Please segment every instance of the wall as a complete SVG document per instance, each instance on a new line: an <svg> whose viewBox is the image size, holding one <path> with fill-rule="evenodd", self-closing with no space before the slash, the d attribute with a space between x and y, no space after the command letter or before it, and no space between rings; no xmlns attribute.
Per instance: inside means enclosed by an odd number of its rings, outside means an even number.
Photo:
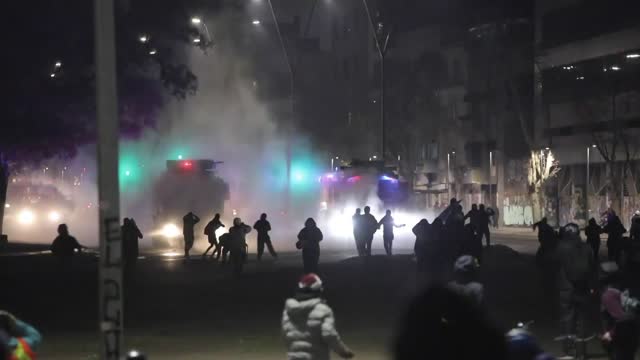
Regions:
<svg viewBox="0 0 640 360"><path fill-rule="evenodd" d="M505 226L530 226L534 223L533 218L533 211L530 200L528 196L520 195L516 195L512 196L504 196L503 205L501 209Z"/></svg>

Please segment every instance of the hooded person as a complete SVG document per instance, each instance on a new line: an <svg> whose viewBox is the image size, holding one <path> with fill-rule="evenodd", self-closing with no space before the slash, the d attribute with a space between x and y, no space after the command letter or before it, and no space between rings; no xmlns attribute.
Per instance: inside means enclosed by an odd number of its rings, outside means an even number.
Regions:
<svg viewBox="0 0 640 360"><path fill-rule="evenodd" d="M192 212L188 212L183 218L183 229L184 245L184 249L185 259L189 259L189 253L192 248L194 244L195 238L195 229L194 231L195 226L200 220L200 218Z"/></svg>
<svg viewBox="0 0 640 360"><path fill-rule="evenodd" d="M287 359L292 360L330 360L330 351L334 352L343 358L351 358L355 355L343 342L335 326L335 319L332 310L322 297L323 285L319 276L313 273L309 273L300 278L296 291L295 296L286 300L281 323L282 332L287 348Z"/></svg>
<svg viewBox="0 0 640 360"><path fill-rule="evenodd" d="M133 218L124 218L123 223L121 227L123 246L123 252L125 261L128 265L132 265L136 262L139 255L139 239L143 239L143 235L137 225Z"/></svg>
<svg viewBox="0 0 640 360"><path fill-rule="evenodd" d="M262 213L258 221L254 224L253 228L257 231L257 259L261 260L265 245L266 245L269 252L274 259L278 257L275 251L270 238L269 231L271 231L271 225L267 218L267 213Z"/></svg>
<svg viewBox="0 0 640 360"><path fill-rule="evenodd" d="M297 247L302 250L304 273L316 273L318 269L318 265L320 253L320 247L319 243L323 240L323 235L321 231L317 226L315 220L312 218L308 218L305 222L304 228L300 230L297 237L298 239Z"/></svg>
<svg viewBox="0 0 640 360"><path fill-rule="evenodd" d="M356 248L359 256L363 256L365 254L363 236L362 222L362 218L361 209L357 208L352 218L353 232Z"/></svg>
<svg viewBox="0 0 640 360"><path fill-rule="evenodd" d="M251 227L243 223L240 218L235 218L233 221L233 225L229 230L228 246L229 250L234 272L237 276L242 273L244 263L245 263L247 255L246 235L251 231Z"/></svg>
<svg viewBox="0 0 640 360"><path fill-rule="evenodd" d="M471 299L475 304L480 305L483 303L484 293L484 286L477 280L480 265L475 257L468 255L463 255L458 258L454 264L454 281L449 283L449 288L458 293Z"/></svg>
<svg viewBox="0 0 640 360"><path fill-rule="evenodd" d="M54 256L58 257L60 261L64 264L68 264L71 260L76 250L82 251L83 247L79 243L76 238L70 235L68 228L66 224L60 224L57 229L58 235L54 240L50 248L51 251Z"/></svg>

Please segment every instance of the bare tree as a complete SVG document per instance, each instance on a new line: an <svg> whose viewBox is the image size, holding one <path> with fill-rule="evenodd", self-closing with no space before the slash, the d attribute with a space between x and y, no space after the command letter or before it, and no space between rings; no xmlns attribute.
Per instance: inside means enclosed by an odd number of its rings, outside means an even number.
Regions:
<svg viewBox="0 0 640 360"><path fill-rule="evenodd" d="M539 151L531 151L528 167L528 182L532 196L534 219L538 220L542 217L542 213L541 209L544 202L543 185L550 179L556 176L560 170L559 164L550 150L541 150Z"/></svg>

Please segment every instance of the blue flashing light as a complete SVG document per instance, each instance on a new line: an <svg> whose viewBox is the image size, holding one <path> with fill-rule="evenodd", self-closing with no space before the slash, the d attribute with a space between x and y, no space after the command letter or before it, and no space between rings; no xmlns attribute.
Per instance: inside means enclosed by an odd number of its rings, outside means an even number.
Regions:
<svg viewBox="0 0 640 360"><path fill-rule="evenodd" d="M398 182L398 179L393 178L386 175L382 175L384 176L381 176L380 180L384 181L397 182Z"/></svg>

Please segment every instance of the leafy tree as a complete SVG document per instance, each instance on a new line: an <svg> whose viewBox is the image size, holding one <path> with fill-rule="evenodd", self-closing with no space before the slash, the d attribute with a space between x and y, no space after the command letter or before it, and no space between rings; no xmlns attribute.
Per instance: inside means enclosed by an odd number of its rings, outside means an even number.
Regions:
<svg viewBox="0 0 640 360"><path fill-rule="evenodd" d="M96 137L95 110L95 78L93 2L84 0L67 0L63 3L53 0L41 0L35 5L30 2L13 2L8 12L23 22L19 31L8 37L5 48L12 50L5 64L5 87L6 105L0 138L0 234L11 164L34 162L56 155L71 157L81 145L93 142ZM116 2L116 46L120 126L123 136L134 137L140 135L143 129L155 125L156 114L168 96L183 99L197 91L197 79L185 63L184 46L196 46L205 51L214 44L202 23L198 24L191 21L192 16L206 10L210 13L220 10L224 4L221 0L206 1L198 0L175 1L167 0L121 0Z"/></svg>

